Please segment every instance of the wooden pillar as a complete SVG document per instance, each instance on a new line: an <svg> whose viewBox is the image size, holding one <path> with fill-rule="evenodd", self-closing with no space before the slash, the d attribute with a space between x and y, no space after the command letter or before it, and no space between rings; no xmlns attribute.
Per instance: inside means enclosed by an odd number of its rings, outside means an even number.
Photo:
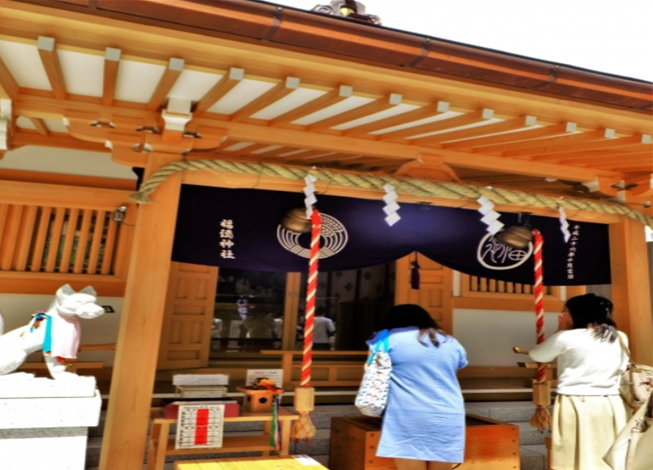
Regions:
<svg viewBox="0 0 653 470"><path fill-rule="evenodd" d="M151 197L152 203L138 206L132 253L129 265L127 284L118 338L100 462L100 470L142 470L145 451L152 396L171 259L171 254L181 181L181 173L176 173L158 187ZM152 152L148 156L145 172L145 179L165 164L180 159L180 155L165 154Z"/></svg>
<svg viewBox="0 0 653 470"><path fill-rule="evenodd" d="M610 225L610 239L612 300L615 306L614 317L620 330L624 331L629 337L633 361L653 365L653 318L651 298L648 259L644 228L642 224L632 219L624 217L621 223Z"/></svg>

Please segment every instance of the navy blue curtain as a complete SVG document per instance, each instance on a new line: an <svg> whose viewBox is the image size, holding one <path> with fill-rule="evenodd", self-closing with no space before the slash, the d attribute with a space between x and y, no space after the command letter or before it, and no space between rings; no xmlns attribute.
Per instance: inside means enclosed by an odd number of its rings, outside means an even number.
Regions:
<svg viewBox="0 0 653 470"><path fill-rule="evenodd" d="M518 250L505 247L489 235L478 211L400 202L400 221L391 227L386 224L382 201L318 195L317 207L324 216L320 271L355 269L384 263L418 252L443 265L467 274L513 282L533 284L532 249ZM280 228L279 223L288 210L303 207L304 194L248 189L230 189L184 185L181 192L172 259L183 262L249 270L280 272L301 272L306 270L310 234L298 235ZM557 218L531 216L530 224L541 231L545 241L543 249L544 282L548 285L585 285L610 283L609 242L607 225L570 221L571 240L566 244ZM518 214L502 213L500 220L507 226L518 224Z"/></svg>

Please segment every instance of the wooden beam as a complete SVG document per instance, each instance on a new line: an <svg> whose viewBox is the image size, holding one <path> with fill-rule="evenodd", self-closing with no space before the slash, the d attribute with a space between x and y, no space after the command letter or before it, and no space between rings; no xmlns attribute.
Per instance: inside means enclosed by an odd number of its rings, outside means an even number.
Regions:
<svg viewBox="0 0 653 470"><path fill-rule="evenodd" d="M306 149L397 159L414 160L424 153L430 154L434 152L433 148L390 142L385 142L334 135L311 133L301 130L282 128L274 128L246 123L236 123L194 116L193 125L208 131L225 131L229 137L235 141L262 143L281 146L296 145L300 144ZM473 155L448 149L450 144L444 144L442 150L437 150L437 154L445 156L445 163L454 167L460 167L491 171L504 171L508 173L534 176L543 178L572 179L576 181L589 181L601 176L617 178L623 176L616 172L598 170L583 168L571 168L560 165L538 162L525 161L488 155ZM22 116L55 119L59 119L72 113L84 113L95 114L108 113L148 122L157 118L156 113L140 109L124 108L117 110L97 104L68 101L64 109L56 100L39 97L23 96L13 104L15 113ZM515 133L533 137L534 132L537 136L563 133L573 127L567 124L553 126Z"/></svg>
<svg viewBox="0 0 653 470"><path fill-rule="evenodd" d="M85 141L63 134L54 134L50 133L46 136L35 131L30 132L22 129L14 133L13 138L13 144L14 148L30 145L34 146L72 149L96 152L108 153L109 149L103 144Z"/></svg>
<svg viewBox="0 0 653 470"><path fill-rule="evenodd" d="M364 105L322 120L309 126L308 129L312 131L326 130L348 122L372 115L392 108L402 103L402 96L397 94L390 94L382 98L375 100Z"/></svg>
<svg viewBox="0 0 653 470"><path fill-rule="evenodd" d="M481 147L502 143L521 141L527 141L531 139L538 139L575 132L577 127L575 123L568 122L529 130L508 133L492 136L481 137L462 141L443 144L441 148L454 150L459 149L475 149Z"/></svg>
<svg viewBox="0 0 653 470"><path fill-rule="evenodd" d="M367 124L355 127L344 131L344 135L349 136L358 136L404 124L435 116L449 111L449 103L443 101L440 101L397 115L389 117Z"/></svg>
<svg viewBox="0 0 653 470"><path fill-rule="evenodd" d="M55 46L55 39L49 37L39 36L37 44L38 51L46 73L53 91L55 98L62 100L66 98L67 94L65 83Z"/></svg>
<svg viewBox="0 0 653 470"><path fill-rule="evenodd" d="M610 243L612 300L615 307L614 318L620 330L625 332L629 336L631 353L633 361L653 366L653 326L647 246L643 224L624 216L622 223L610 225Z"/></svg>
<svg viewBox="0 0 653 470"><path fill-rule="evenodd" d="M168 61L168 65L149 101L146 108L153 111L161 108L164 104L168 94L174 85L183 70L185 63L183 59L172 58Z"/></svg>
<svg viewBox="0 0 653 470"><path fill-rule="evenodd" d="M15 99L18 95L19 91L19 87L16 81L5 64L0 57L0 98L9 99Z"/></svg>
<svg viewBox="0 0 653 470"><path fill-rule="evenodd" d="M293 122L316 112L345 100L353 95L353 87L342 85L311 101L289 111L269 121L268 126L275 127Z"/></svg>
<svg viewBox="0 0 653 470"><path fill-rule="evenodd" d="M285 81L281 81L271 89L230 115L230 121L237 122L247 118L253 115L298 89L300 84L300 79L292 77L287 77Z"/></svg>
<svg viewBox="0 0 653 470"><path fill-rule="evenodd" d="M0 169L0 180L29 182L53 184L67 186L80 186L113 189L118 189L134 191L136 188L136 179L126 179L110 178L80 175L74 175L58 173L6 169Z"/></svg>
<svg viewBox="0 0 653 470"><path fill-rule="evenodd" d="M383 134L378 136L380 140L391 140L404 138L458 127L482 121L486 119L490 119L493 115L494 111L487 109L481 109L473 112L464 114L454 117L412 127Z"/></svg>
<svg viewBox="0 0 653 470"><path fill-rule="evenodd" d="M384 158L414 160L424 153L429 154L435 152L431 148L387 142L372 141L324 134L310 134L303 131L277 128L268 132L260 126L242 123L225 123L229 136L237 140L264 143L271 145L286 145L292 142L301 142L303 147L312 150L331 152L358 154ZM572 168L559 165L540 162L530 162L488 155L471 155L467 153L447 150L438 150L436 154L444 156L445 162L450 166L534 176L545 178L568 179L579 181L590 181L598 176L613 177L621 177L619 173L583 168Z"/></svg>
<svg viewBox="0 0 653 470"><path fill-rule="evenodd" d="M44 203L53 208L74 208L112 211L117 207L129 202L127 197L132 191L85 187L62 186L54 184L36 183L30 183L19 181L9 181L3 180L0 186L0 199L6 204L31 205L42 206Z"/></svg>
<svg viewBox="0 0 653 470"><path fill-rule="evenodd" d="M562 164L585 164L591 166L595 166L595 164L612 163L616 164L623 163L622 159L632 162L641 162L642 165L649 165L641 171L646 171L650 166L653 161L653 155L649 152L634 153L620 152L596 152L581 152L573 154L567 154L559 156L556 161ZM533 160L540 161L539 159L533 158Z"/></svg>
<svg viewBox="0 0 653 470"><path fill-rule="evenodd" d="M29 118L33 125L35 126L36 130L40 135L45 136L49 135L49 131L42 119L34 118ZM15 146L15 142L14 140L14 144Z"/></svg>
<svg viewBox="0 0 653 470"><path fill-rule="evenodd" d="M520 129L531 127L536 124L537 120L535 116L523 116L516 118L496 123L473 127L456 131L448 132L428 137L428 143L431 144L470 138L492 134L513 131ZM427 141L426 139L421 139L417 142L422 143Z"/></svg>
<svg viewBox="0 0 653 470"><path fill-rule="evenodd" d="M575 155L593 155L593 154L609 152L613 154L620 153L631 153L651 151L651 137L647 135L638 135L606 141L582 143L566 145L556 149L545 149L546 153L539 153L532 158L536 160L560 159Z"/></svg>
<svg viewBox="0 0 653 470"><path fill-rule="evenodd" d="M196 103L194 111L195 115L200 115L207 111L211 107L221 98L239 84L244 77L244 69L232 68Z"/></svg>
<svg viewBox="0 0 653 470"><path fill-rule="evenodd" d="M121 49L118 49L107 47L105 51L103 82L103 88L102 105L110 105L113 103L116 86L121 53Z"/></svg>
<svg viewBox="0 0 653 470"><path fill-rule="evenodd" d="M165 305L175 222L182 175L178 173L169 178L152 197L152 203L139 207L133 241L133 246L116 350L109 401L99 466L100 470L141 470L146 444L152 394ZM146 178L167 163L180 160L180 156L152 153L148 155Z"/></svg>

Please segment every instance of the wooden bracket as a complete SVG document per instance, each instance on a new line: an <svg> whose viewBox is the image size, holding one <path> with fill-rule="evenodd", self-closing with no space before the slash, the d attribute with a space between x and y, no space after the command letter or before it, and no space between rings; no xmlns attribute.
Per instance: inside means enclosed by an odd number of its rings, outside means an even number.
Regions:
<svg viewBox="0 0 653 470"><path fill-rule="evenodd" d="M412 160L404 164L392 174L397 177L402 176L423 179L429 181L449 181L462 182L450 166L444 163L444 157L440 155L420 154L418 159Z"/></svg>

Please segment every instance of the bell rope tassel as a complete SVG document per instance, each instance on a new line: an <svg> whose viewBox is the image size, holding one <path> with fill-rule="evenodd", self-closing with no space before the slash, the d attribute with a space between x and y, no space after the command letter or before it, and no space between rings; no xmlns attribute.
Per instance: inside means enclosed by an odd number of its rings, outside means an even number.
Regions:
<svg viewBox="0 0 653 470"><path fill-rule="evenodd" d="M533 382L533 401L537 408L535 413L529 421L530 425L536 428L542 432L551 427L551 416L548 407L551 401L550 384L546 377L546 364L538 363L537 377ZM534 251L534 269L535 281L534 285L535 303L537 344L541 343L545 340L544 329L543 278L542 253L543 238L539 230L533 229Z"/></svg>
<svg viewBox="0 0 653 470"><path fill-rule="evenodd" d="M299 420L295 422L291 430L291 438L296 442L302 438L307 441L315 435L315 428L310 419L309 412L313 410L314 396L314 389L310 386L311 376L314 318L317 288L318 266L320 247L320 237L322 225L322 218L320 212L314 208L310 216L312 225L306 304L306 308L304 328L304 342L302 366L300 381L300 388L295 389L295 410L301 414Z"/></svg>
<svg viewBox="0 0 653 470"><path fill-rule="evenodd" d="M307 445L311 437L315 436L316 430L310 418L310 413L314 408L314 387L299 387L295 389L294 403L294 407L300 416L291 429L291 439L296 443L303 439L304 439Z"/></svg>

